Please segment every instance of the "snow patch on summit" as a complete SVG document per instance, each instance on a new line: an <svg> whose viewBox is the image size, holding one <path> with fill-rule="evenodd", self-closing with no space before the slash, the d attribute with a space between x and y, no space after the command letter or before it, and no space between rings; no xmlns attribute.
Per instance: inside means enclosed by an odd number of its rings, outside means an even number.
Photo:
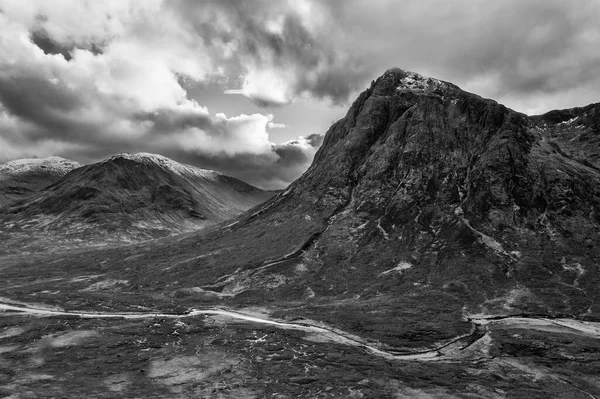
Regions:
<svg viewBox="0 0 600 399"><path fill-rule="evenodd" d="M159 166L166 170L174 172L180 175L190 175L203 178L207 180L214 181L218 179L221 174L215 171L206 169L202 169L194 166L182 164L161 155L142 152L133 154L129 153L124 153L118 154L106 160L106 162L120 158L146 164L154 164Z"/></svg>
<svg viewBox="0 0 600 399"><path fill-rule="evenodd" d="M406 72L406 76L400 80L400 85L397 86L396 90L402 92L412 92L421 93L430 92L437 89L444 89L448 87L446 83L441 81L434 78L426 77L414 72Z"/></svg>
<svg viewBox="0 0 600 399"><path fill-rule="evenodd" d="M5 174L9 175L22 174L32 172L38 172L43 171L62 176L66 174L72 170L82 166L80 163L57 156L51 156L53 157L39 158L33 158L21 159L10 161L4 164L0 165L0 174Z"/></svg>

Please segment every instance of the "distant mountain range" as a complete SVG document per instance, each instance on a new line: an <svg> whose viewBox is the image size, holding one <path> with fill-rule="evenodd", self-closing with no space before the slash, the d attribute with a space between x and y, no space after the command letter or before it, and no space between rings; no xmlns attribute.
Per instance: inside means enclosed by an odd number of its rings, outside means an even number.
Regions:
<svg viewBox="0 0 600 399"><path fill-rule="evenodd" d="M20 236L16 231L28 231L35 235L42 232L55 238L70 237L69 241L89 241L95 244L107 241L125 243L203 228L233 217L271 197L274 193L261 190L232 177L216 172L178 163L163 156L145 153L132 154L120 154L95 164L82 166L75 162L56 157L42 159L12 161L0 166L0 180L4 204L0 211L0 225L5 233L16 232L11 237Z"/></svg>

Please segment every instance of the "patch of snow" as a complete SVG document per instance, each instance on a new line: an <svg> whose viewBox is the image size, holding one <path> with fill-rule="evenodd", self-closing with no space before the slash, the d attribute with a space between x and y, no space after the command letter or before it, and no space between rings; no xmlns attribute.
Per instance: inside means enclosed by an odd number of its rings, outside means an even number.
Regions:
<svg viewBox="0 0 600 399"><path fill-rule="evenodd" d="M357 227L356 230L361 230L363 229L368 225L369 221L367 221Z"/></svg>
<svg viewBox="0 0 600 399"><path fill-rule="evenodd" d="M383 276L393 272L403 273L405 270L410 269L413 265L408 262L402 261L403 262L399 262L397 266L391 269L385 271L379 274L379 276Z"/></svg>
<svg viewBox="0 0 600 399"><path fill-rule="evenodd" d="M409 91L419 93L423 93L432 91L438 89L443 89L448 87L448 85L442 81L432 78L423 76L419 74L412 72L406 72L406 76L400 80L400 85L395 89L402 92Z"/></svg>
<svg viewBox="0 0 600 399"><path fill-rule="evenodd" d="M501 244L493 238L473 228L467 219L463 217L461 219L465 224L471 231L479 236L478 241L496 252L505 255L509 255L503 248Z"/></svg>
<svg viewBox="0 0 600 399"><path fill-rule="evenodd" d="M182 175L191 175L213 181L217 179L221 174L215 171L196 167L195 166L182 164L164 156L157 154L142 152L133 154L129 153L124 153L118 154L104 161L105 162L121 158L146 164L155 164L166 170Z"/></svg>
<svg viewBox="0 0 600 399"><path fill-rule="evenodd" d="M578 119L578 117L574 117L569 120L565 121L559 123L559 125L569 124L573 122Z"/></svg>
<svg viewBox="0 0 600 399"><path fill-rule="evenodd" d="M52 157L40 158L33 158L21 159L10 161L4 164L0 165L0 174L21 174L31 172L36 172L43 171L62 176L73 170L82 166L80 163L62 158L63 157L53 156Z"/></svg>

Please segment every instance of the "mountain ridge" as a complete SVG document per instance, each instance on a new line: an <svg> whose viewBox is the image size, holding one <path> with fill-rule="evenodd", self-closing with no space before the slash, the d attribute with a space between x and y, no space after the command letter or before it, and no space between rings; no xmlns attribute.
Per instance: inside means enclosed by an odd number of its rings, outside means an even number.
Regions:
<svg viewBox="0 0 600 399"><path fill-rule="evenodd" d="M206 234L181 238L178 256L157 260L147 268L163 281L182 281L233 296L234 301L307 301L306 307L318 305L330 309L319 315L334 324L347 317L330 310L333 304L359 296L350 313L378 303L384 313L397 311L398 302L421 297L421 311L445 312L448 320L436 326L434 337L458 331L466 309L473 314L575 314L579 317L600 318L595 284L600 281L594 265L597 258L600 176L596 170L561 154L546 140L546 135L531 118L490 100L461 90L456 86L434 84L433 90L423 89L429 79L397 69L388 71L357 98L344 118L332 125L310 168L285 191L223 227ZM390 327L374 322L368 334L391 343L407 345L411 331L399 326L428 324L414 315L402 314L395 325L394 338L385 338ZM187 258L182 252L193 242L213 254L169 268L169 262ZM402 90L405 81L419 91ZM237 250L222 252L220 248L235 246Z"/></svg>
<svg viewBox="0 0 600 399"><path fill-rule="evenodd" d="M60 317L67 317L73 334L99 327L100 320L77 319L75 314L111 318L110 327L92 338L89 352L73 347L53 356L71 356L86 367L80 375L96 374L99 357L111 365L123 354L121 366L145 388L158 374L142 372L168 366L168 378L220 363L228 355L232 372L218 373L218 383L248 369L237 381L264 396L330 397L599 397L600 271L600 175L592 158L598 147L594 108L530 117L452 85L394 68L376 80L355 100L344 118L332 125L309 170L284 191L238 216L205 229L127 245L0 257L3 278L0 282L7 310L54 315L61 322L57 334L68 328ZM34 319L27 332L6 341L38 343L51 332ZM198 383L177 379L177 393L197 388ZM56 361L36 366L36 370L47 372ZM220 318L215 313L233 313L239 318ZM129 165L130 161L121 157L114 162ZM105 388L105 373L96 381ZM132 317L119 327L123 315Z"/></svg>
<svg viewBox="0 0 600 399"><path fill-rule="evenodd" d="M236 215L270 197L272 193L261 190L236 179L216 172L185 165L155 154L142 153L134 154L122 153L92 165L87 165L71 171L33 196L8 204L0 214L5 228L13 229L24 225L26 230L38 228L59 236L67 236L78 240L102 242L107 239L117 242L121 240L125 243L203 228Z"/></svg>

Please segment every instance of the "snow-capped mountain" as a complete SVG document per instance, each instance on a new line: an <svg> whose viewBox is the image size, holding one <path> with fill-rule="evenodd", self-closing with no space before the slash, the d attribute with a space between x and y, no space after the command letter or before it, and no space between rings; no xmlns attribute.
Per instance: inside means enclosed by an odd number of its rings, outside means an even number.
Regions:
<svg viewBox="0 0 600 399"><path fill-rule="evenodd" d="M45 158L35 158L21 159L10 161L4 164L0 164L0 207L6 205L15 200L22 199L34 194L45 187L53 183L71 171L81 166L78 162L62 158L62 157L53 156Z"/></svg>
<svg viewBox="0 0 600 399"><path fill-rule="evenodd" d="M60 172L65 176L31 196L11 203L0 210L0 230L9 231L16 229L44 235L51 231L53 237L70 237L67 241L80 240L95 244L107 241L132 242L203 228L233 217L271 197L273 193L259 189L234 178L217 172L179 163L160 155L144 153L132 154L125 153L116 155L94 164L84 166L65 174L68 163L56 160L39 164ZM20 169L33 168L30 162L14 161L6 169L13 172ZM18 240L20 234L14 233L8 238Z"/></svg>

